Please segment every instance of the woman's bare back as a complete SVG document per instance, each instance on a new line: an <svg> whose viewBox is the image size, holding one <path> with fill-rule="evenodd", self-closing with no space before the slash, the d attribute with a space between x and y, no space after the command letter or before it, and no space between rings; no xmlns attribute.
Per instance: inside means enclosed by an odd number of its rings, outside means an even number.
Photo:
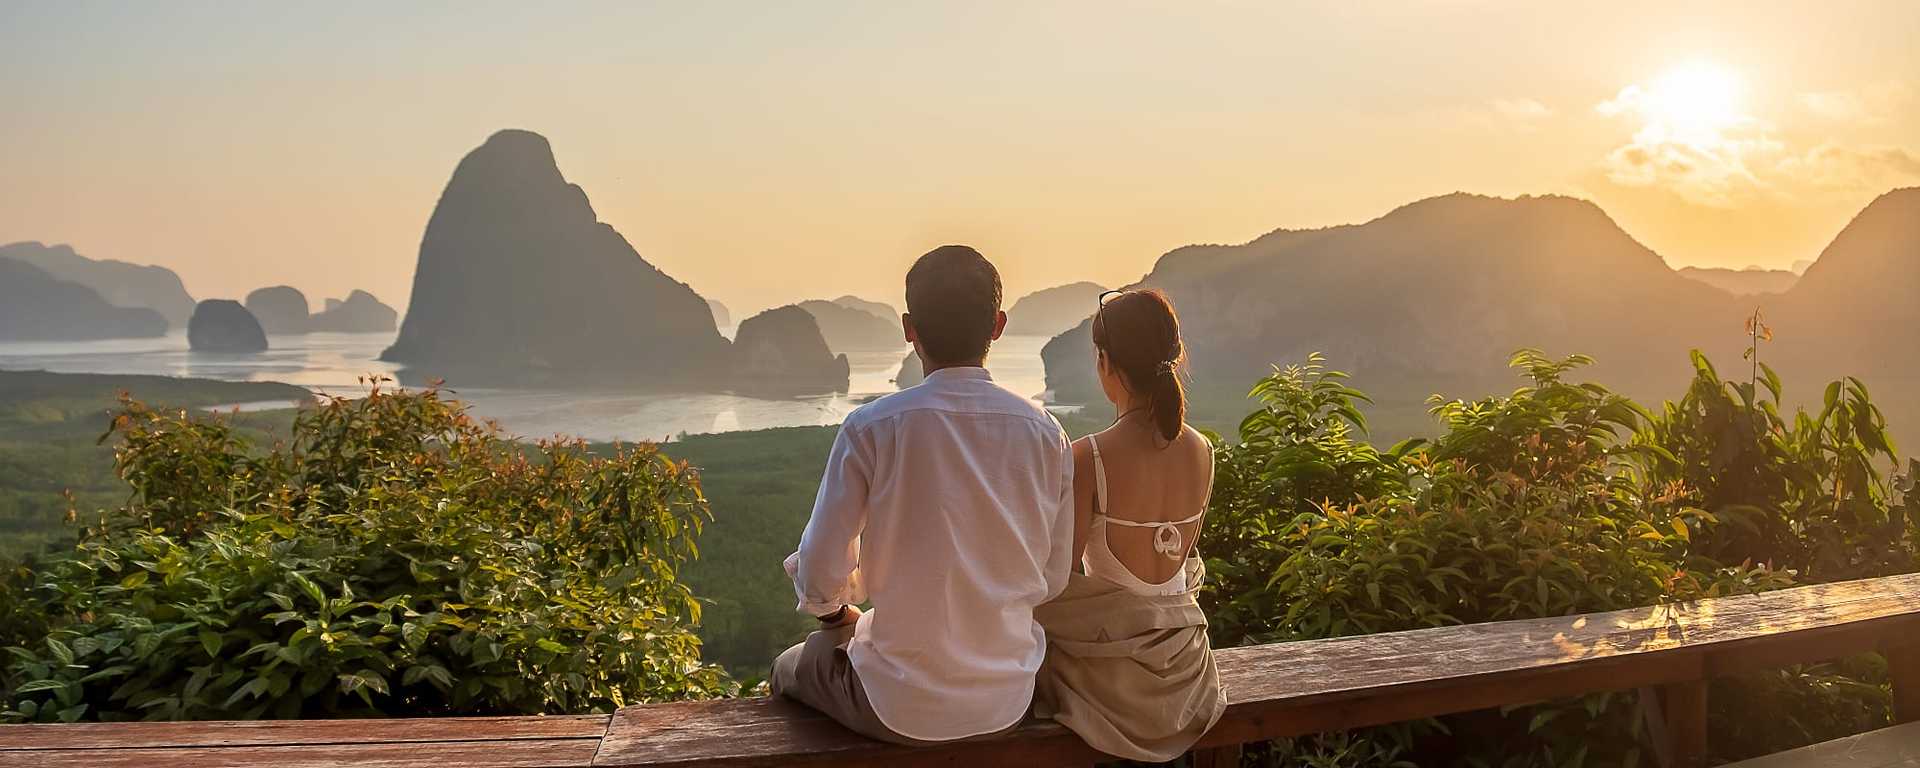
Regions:
<svg viewBox="0 0 1920 768"><path fill-rule="evenodd" d="M1124 418L1108 429L1075 442L1076 556L1084 561L1093 534L1102 534L1114 560L1145 585L1162 585L1178 575L1200 534L1212 483L1212 447L1198 431L1184 424L1180 433L1170 444L1164 441L1148 421ZM1105 495L1099 495L1093 457L1096 446L1105 476ZM1120 524L1093 525L1096 511ZM1173 523L1174 536L1155 523Z"/></svg>

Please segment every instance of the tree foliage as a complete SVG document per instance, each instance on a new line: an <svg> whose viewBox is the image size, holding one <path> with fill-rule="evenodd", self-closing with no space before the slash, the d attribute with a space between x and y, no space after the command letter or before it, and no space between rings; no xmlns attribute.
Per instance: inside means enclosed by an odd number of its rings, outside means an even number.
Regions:
<svg viewBox="0 0 1920 768"><path fill-rule="evenodd" d="M727 694L734 688L724 672L701 663L694 633L700 607L678 577L709 514L695 474L646 445L594 457L579 443L515 444L433 392L376 391L365 399L331 399L300 413L286 442L259 449L222 420L161 412L127 399L112 420L116 469L132 492L126 504L86 521L77 549L0 588L0 600L39 601L35 610L8 613L5 719L18 720L258 718L378 714L462 714L602 711L633 702Z"/></svg>

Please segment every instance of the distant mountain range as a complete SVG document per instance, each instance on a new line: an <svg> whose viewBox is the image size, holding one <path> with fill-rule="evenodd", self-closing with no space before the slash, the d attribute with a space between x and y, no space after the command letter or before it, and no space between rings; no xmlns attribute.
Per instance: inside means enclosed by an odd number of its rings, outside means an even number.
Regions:
<svg viewBox="0 0 1920 768"><path fill-rule="evenodd" d="M197 303L187 292L177 273L163 267L133 264L114 260L97 260L80 255L70 246L27 241L0 246L0 258L14 259L36 267L55 279L81 285L91 289L108 304L119 307L154 309L172 328L184 328Z"/></svg>
<svg viewBox="0 0 1920 768"><path fill-rule="evenodd" d="M1920 371L1910 334L1920 311L1920 188L1891 191L1867 207L1795 285L1776 297L1742 297L1673 271L1590 202L1557 196L1502 199L1456 193L1409 204L1365 224L1273 232L1245 244L1188 246L1168 252L1137 285L1163 288L1175 302L1188 343L1196 404L1220 417L1243 412L1246 389L1273 364L1296 362L1319 350L1389 410L1419 415L1426 395L1475 396L1508 390L1518 382L1503 364L1514 349L1535 346L1555 355L1586 353L1599 359L1587 376L1646 399L1676 397L1689 372L1686 350L1700 347L1728 367L1740 362L1744 319L1759 305L1781 339L1761 351L1803 396L1831 377L1853 375L1907 385ZM1048 343L1044 352L1049 387L1062 402L1096 399L1086 321ZM1905 402L1920 389L1901 389Z"/></svg>
<svg viewBox="0 0 1920 768"><path fill-rule="evenodd" d="M159 312L147 307L120 307L109 303L94 289L80 283L57 278L37 265L13 258L0 257L0 341L59 341L162 336L169 324Z"/></svg>
<svg viewBox="0 0 1920 768"><path fill-rule="evenodd" d="M1772 270L1752 266L1742 269L1685 267L1676 271L1681 275L1737 295L1781 294L1791 288L1799 278L1799 273L1788 270Z"/></svg>
<svg viewBox="0 0 1920 768"><path fill-rule="evenodd" d="M829 347L836 353L867 350L886 350L897 349L905 345L904 335L896 315L889 317L868 308L855 308L870 305L885 310L885 305L843 297L833 301L815 300L801 301L798 306L813 316ZM857 303L847 303L849 299Z"/></svg>

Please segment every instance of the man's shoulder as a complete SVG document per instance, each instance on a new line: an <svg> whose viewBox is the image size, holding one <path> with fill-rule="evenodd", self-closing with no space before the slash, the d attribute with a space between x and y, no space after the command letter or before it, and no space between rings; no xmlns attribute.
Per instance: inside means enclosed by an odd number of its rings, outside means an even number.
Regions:
<svg viewBox="0 0 1920 768"><path fill-rule="evenodd" d="M843 428L863 429L878 423L921 412L961 413L1012 418L1032 421L1051 430L1059 430L1059 422L1039 403L997 385L974 391L965 396L944 396L940 393L920 387L912 387L880 397L857 408L844 419Z"/></svg>

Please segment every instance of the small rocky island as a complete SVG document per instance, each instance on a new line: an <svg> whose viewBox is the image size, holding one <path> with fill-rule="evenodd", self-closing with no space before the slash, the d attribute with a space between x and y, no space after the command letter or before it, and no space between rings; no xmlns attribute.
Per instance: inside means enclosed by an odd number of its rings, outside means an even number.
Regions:
<svg viewBox="0 0 1920 768"><path fill-rule="evenodd" d="M188 328L189 347L198 352L231 353L256 353L269 349L265 331L252 313L238 301L214 299L200 301L191 317Z"/></svg>
<svg viewBox="0 0 1920 768"><path fill-rule="evenodd" d="M278 335L302 334L308 332L309 310L308 300L302 292L290 286L280 285L254 290L244 298L244 306L254 316L266 333Z"/></svg>
<svg viewBox="0 0 1920 768"><path fill-rule="evenodd" d="M398 313L367 291L355 289L345 300L327 299L323 311L312 315L308 320L308 328L315 332L360 333L391 332L397 327Z"/></svg>
<svg viewBox="0 0 1920 768"><path fill-rule="evenodd" d="M812 314L798 307L790 305L765 311L742 322L736 335L733 350L732 382L736 392L757 396L785 396L848 391L850 382L850 365L846 355L832 353Z"/></svg>

